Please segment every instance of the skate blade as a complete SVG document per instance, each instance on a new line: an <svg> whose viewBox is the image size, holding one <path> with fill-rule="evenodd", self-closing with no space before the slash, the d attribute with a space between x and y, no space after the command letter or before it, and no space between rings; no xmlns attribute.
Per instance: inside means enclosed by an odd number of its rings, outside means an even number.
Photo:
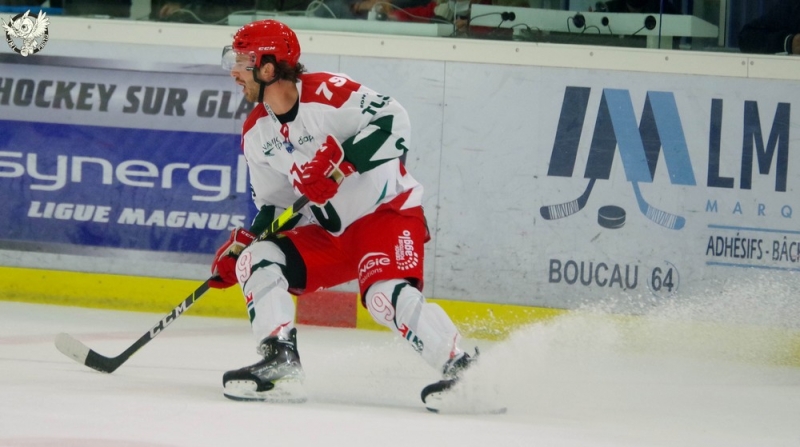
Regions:
<svg viewBox="0 0 800 447"><path fill-rule="evenodd" d="M286 378L274 382L274 387L267 391L257 392L257 383L247 380L230 381L225 384L223 393L226 398L238 401L258 401L272 403L303 403L307 401L307 395L301 378Z"/></svg>
<svg viewBox="0 0 800 447"><path fill-rule="evenodd" d="M424 403L428 411L440 414L451 414L455 415L462 414L468 415L483 414L505 414L507 411L507 407L498 405L481 399L470 398L454 393L445 391L443 392L434 392L427 396Z"/></svg>

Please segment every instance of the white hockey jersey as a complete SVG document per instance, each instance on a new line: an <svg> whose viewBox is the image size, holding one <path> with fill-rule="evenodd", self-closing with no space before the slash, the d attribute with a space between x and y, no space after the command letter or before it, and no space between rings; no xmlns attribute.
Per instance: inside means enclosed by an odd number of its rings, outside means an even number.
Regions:
<svg viewBox="0 0 800 447"><path fill-rule="evenodd" d="M275 216L291 205L301 195L295 187L303 165L311 159L329 134L335 136L344 148L345 160L353 164L357 172L344 179L336 195L325 205L311 204L300 211L305 216L304 223L315 222L335 235L341 234L351 223L381 207L402 210L422 205L422 186L406 171L399 158L407 151L410 143L410 125L407 111L395 99L380 95L354 81L345 75L321 72L303 74L297 86L300 102L297 117L282 125L267 104L257 104L244 123L242 147L248 166L253 198L258 209L271 205L276 207Z"/></svg>

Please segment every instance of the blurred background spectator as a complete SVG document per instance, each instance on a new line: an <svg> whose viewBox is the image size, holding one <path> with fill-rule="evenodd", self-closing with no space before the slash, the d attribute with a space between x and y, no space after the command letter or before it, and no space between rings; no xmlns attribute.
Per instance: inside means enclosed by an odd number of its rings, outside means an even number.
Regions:
<svg viewBox="0 0 800 447"><path fill-rule="evenodd" d="M740 31L738 37L738 44L741 52L752 53L773 54L777 53L800 54L800 0L780 0L763 15L745 24Z"/></svg>
<svg viewBox="0 0 800 447"><path fill-rule="evenodd" d="M239 11L253 11L258 9L256 0L195 0L185 1L163 0L151 0L151 8L150 19L155 20L190 23L225 23L226 19L231 13Z"/></svg>
<svg viewBox="0 0 800 447"><path fill-rule="evenodd" d="M678 12L672 3L668 0L612 0L605 2L598 2L595 11L639 13L660 13L663 3L663 13L668 14L674 14Z"/></svg>

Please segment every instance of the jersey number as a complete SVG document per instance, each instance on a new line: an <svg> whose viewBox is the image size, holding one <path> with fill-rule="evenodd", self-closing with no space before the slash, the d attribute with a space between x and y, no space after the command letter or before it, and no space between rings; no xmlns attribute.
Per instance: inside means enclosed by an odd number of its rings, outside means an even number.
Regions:
<svg viewBox="0 0 800 447"><path fill-rule="evenodd" d="M333 86L337 87L341 87L345 85L347 81L346 79L342 77L334 76L329 79L328 82L322 82L319 86L315 93L324 97L329 101L333 98L333 94L328 85L329 81Z"/></svg>

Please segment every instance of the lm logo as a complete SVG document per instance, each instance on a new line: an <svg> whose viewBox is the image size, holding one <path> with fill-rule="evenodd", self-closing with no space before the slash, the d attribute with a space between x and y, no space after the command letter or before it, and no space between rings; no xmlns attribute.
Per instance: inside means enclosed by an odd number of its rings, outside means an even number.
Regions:
<svg viewBox="0 0 800 447"><path fill-rule="evenodd" d="M683 216L656 208L641 195L639 182L652 183L662 149L670 184L696 186L696 181L683 128L674 95L670 92L647 92L641 119L637 122L629 90L603 89L584 175L590 181L582 195L571 201L540 207L540 214L547 220L559 219L577 213L585 206L597 179L609 179L616 148L618 147L626 178L630 182L640 210L648 219L668 229L680 230L687 223ZM764 144L757 104L753 101L746 101L744 111L743 141L741 165L741 189L750 189L755 152L761 174L768 174L776 153L776 191L786 191L789 131L789 104L779 104L767 144ZM591 89L584 87L566 87L547 176L572 177ZM722 123L722 99L713 99L710 118L708 187L733 188L733 179L720 176L720 146ZM601 208L598 222L608 228L620 228L624 223L624 210L615 206Z"/></svg>

